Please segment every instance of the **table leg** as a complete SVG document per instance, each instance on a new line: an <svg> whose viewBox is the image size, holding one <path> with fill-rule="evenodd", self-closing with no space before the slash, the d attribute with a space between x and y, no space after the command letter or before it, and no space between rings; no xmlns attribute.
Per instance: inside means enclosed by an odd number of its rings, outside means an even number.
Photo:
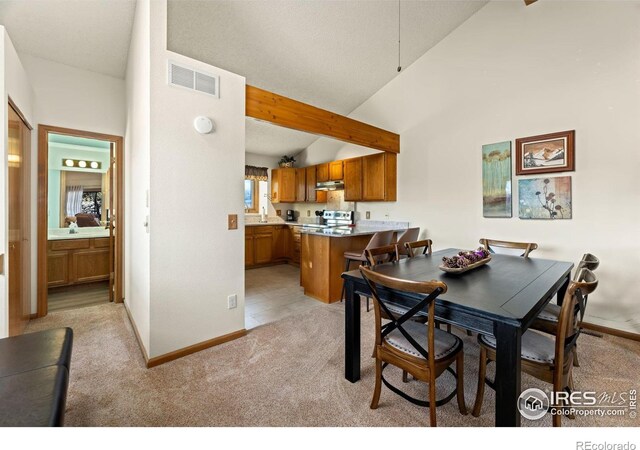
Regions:
<svg viewBox="0 0 640 450"><path fill-rule="evenodd" d="M360 361L361 335L360 296L355 293L354 283L347 280L346 285L345 316L345 378L353 383L360 379Z"/></svg>
<svg viewBox="0 0 640 450"><path fill-rule="evenodd" d="M521 329L517 326L500 323L495 323L494 334L496 338L496 371L495 380L496 398L495 425L500 427L511 426L520 426L520 414L517 408L517 401L520 394L521 386Z"/></svg>
<svg viewBox="0 0 640 450"><path fill-rule="evenodd" d="M562 305L564 297L568 288L568 286L570 282L570 274L567 276L565 281L560 288L557 293L557 303L560 307Z"/></svg>

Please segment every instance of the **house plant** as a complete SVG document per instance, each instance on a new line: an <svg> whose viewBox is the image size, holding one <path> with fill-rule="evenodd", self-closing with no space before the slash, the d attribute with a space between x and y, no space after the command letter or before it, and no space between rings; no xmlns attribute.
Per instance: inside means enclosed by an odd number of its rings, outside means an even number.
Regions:
<svg viewBox="0 0 640 450"><path fill-rule="evenodd" d="M285 155L280 159L279 163L279 167L283 168L284 167L289 168L293 167L293 166L295 162L296 161L294 157Z"/></svg>

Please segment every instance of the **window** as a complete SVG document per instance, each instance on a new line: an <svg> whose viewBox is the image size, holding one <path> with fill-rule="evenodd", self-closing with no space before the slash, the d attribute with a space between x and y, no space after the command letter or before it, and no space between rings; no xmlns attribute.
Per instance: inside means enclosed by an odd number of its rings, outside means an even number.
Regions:
<svg viewBox="0 0 640 450"><path fill-rule="evenodd" d="M99 219L103 218L101 212L102 204L102 191L90 191L84 191L82 194L81 208L83 213L92 214Z"/></svg>
<svg viewBox="0 0 640 450"><path fill-rule="evenodd" d="M257 213L259 205L259 183L255 180L244 180L244 195L245 213Z"/></svg>

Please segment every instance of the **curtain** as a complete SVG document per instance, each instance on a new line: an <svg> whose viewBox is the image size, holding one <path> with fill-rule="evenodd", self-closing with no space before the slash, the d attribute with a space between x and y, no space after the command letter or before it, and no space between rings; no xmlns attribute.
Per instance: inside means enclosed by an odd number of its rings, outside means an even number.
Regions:
<svg viewBox="0 0 640 450"><path fill-rule="evenodd" d="M246 165L245 168L245 179L247 180L268 181L268 168L264 167L260 167L250 166Z"/></svg>
<svg viewBox="0 0 640 450"><path fill-rule="evenodd" d="M66 215L71 218L77 214L82 212L82 206L83 190L82 186L67 186L66 191Z"/></svg>

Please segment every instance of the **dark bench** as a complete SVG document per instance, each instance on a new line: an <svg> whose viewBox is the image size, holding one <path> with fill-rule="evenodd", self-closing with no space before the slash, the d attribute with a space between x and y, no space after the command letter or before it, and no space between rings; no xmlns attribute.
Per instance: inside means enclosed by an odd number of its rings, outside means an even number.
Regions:
<svg viewBox="0 0 640 450"><path fill-rule="evenodd" d="M69 328L61 328L0 339L0 426L63 426L73 340L73 331Z"/></svg>

